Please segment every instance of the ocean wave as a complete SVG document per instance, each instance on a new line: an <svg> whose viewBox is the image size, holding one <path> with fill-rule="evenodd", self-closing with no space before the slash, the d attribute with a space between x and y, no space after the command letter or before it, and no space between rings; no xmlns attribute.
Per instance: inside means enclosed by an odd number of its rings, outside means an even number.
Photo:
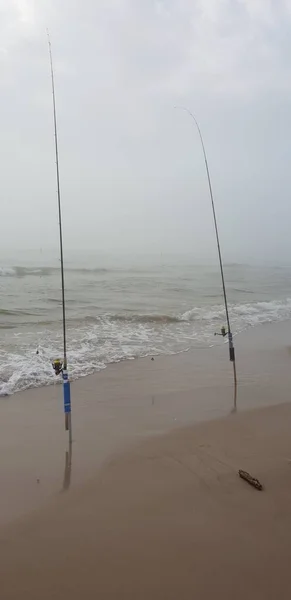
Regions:
<svg viewBox="0 0 291 600"><path fill-rule="evenodd" d="M208 306L197 306L178 314L137 314L128 313L79 316L68 320L68 358L71 378L76 379L104 368L110 363L150 355L177 353L189 349L208 347L222 342L221 338L214 338L214 334L225 322L225 309L223 304ZM48 320L38 324L37 331L11 333L13 344L0 352L0 395L8 395L27 388L50 384L56 381L51 365L52 360L62 354L62 332L61 321L57 324ZM291 318L291 297L283 301L277 300L229 305L233 334L259 324Z"/></svg>
<svg viewBox="0 0 291 600"><path fill-rule="evenodd" d="M27 316L35 316L37 313L32 312L23 310L24 309L16 309L12 310L6 309L1 309L0 307L0 316L2 315L6 317L7 316L20 316L18 315Z"/></svg>
<svg viewBox="0 0 291 600"><path fill-rule="evenodd" d="M239 292L237 293L250 294L254 294L254 291L248 289L240 288L234 288L236 287L232 288L232 291Z"/></svg>
<svg viewBox="0 0 291 600"><path fill-rule="evenodd" d="M126 314L122 315L116 314L118 315L108 315L108 319L111 321L116 321L132 323L152 323L164 325L171 323L176 323L181 320L179 316L163 314L142 314L130 315Z"/></svg>
<svg viewBox="0 0 291 600"><path fill-rule="evenodd" d="M16 272L14 268L4 267L0 267L0 277L11 277L16 276Z"/></svg>
<svg viewBox="0 0 291 600"><path fill-rule="evenodd" d="M61 305L62 300L61 297L61 293L60 291L60 296L59 298L53 297L48 296L46 300L47 300L48 303L56 304Z"/></svg>
<svg viewBox="0 0 291 600"><path fill-rule="evenodd" d="M43 277L50 276L56 274L60 272L60 268L56 267L32 267L14 266L12 267L0 267L0 277L8 277L23 278L27 276ZM66 272L69 272L78 274L104 274L112 270L100 267L96 268L74 268L66 267Z"/></svg>
<svg viewBox="0 0 291 600"><path fill-rule="evenodd" d="M115 272L115 270L101 267L91 268L70 268L70 267L65 270L78 273L82 273L86 274L87 273L100 273Z"/></svg>
<svg viewBox="0 0 291 600"><path fill-rule="evenodd" d="M252 268L251 265L250 265L246 263L228 262L225 262L227 263L224 263L224 267L233 268Z"/></svg>
<svg viewBox="0 0 291 600"><path fill-rule="evenodd" d="M9 277L22 278L26 276L46 276L51 275L51 273L58 270L53 268L47 267L30 267L14 266L12 267L0 267L0 277Z"/></svg>
<svg viewBox="0 0 291 600"><path fill-rule="evenodd" d="M291 297L284 300L277 300L242 303L229 305L232 322L240 329L258 324L287 319L291 318ZM181 320L190 321L198 321L200 320L209 322L221 320L225 321L225 309L224 305L220 304L209 307L195 307L187 311L180 316Z"/></svg>
<svg viewBox="0 0 291 600"><path fill-rule="evenodd" d="M97 323L108 323L134 326L140 325L151 326L158 328L164 328L185 323L197 323L201 322L214 323L218 321L224 322L225 318L225 308L222 304L196 306L184 312L175 314L165 313L137 313L133 309L119 313L106 313L100 314L99 310L96 306L96 314L84 314L85 310L83 306L83 314L72 316L67 315L67 324L72 328L94 325ZM238 325L245 326L291 318L291 297L285 300L279 301L279 300L242 303L229 305L229 309L232 320ZM47 314L42 318L38 310L34 312L20 309L0 309L0 316L7 317L37 317L37 326L47 326L54 325L61 322L61 310L58 318L49 319ZM61 305L61 298L47 297L49 303ZM90 312L94 311L94 306L90 305ZM28 324L24 319L22 324ZM5 321L1 324L5 327ZM77 303L77 301L73 301L73 304Z"/></svg>
<svg viewBox="0 0 291 600"><path fill-rule="evenodd" d="M241 304L231 307L231 314L236 323L242 323L243 327L283 320L291 318L291 298L288 298L283 301L276 300L270 301L263 301L252 303Z"/></svg>

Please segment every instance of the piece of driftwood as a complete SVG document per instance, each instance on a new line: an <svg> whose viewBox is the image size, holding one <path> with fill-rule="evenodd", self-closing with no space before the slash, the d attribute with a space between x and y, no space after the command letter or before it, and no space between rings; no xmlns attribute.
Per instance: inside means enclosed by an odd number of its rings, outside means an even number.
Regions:
<svg viewBox="0 0 291 600"><path fill-rule="evenodd" d="M247 472L240 469L239 472L238 471L240 477L246 481L251 485L260 491L263 490L263 487L259 480L253 477Z"/></svg>

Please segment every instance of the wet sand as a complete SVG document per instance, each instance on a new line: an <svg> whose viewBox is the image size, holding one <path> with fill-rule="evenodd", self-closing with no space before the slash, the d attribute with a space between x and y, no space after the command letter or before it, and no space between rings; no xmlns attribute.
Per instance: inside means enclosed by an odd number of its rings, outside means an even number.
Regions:
<svg viewBox="0 0 291 600"><path fill-rule="evenodd" d="M63 430L61 386L29 391L3 400L0 405L0 470L1 492L0 537L0 577L2 598L10 599L123 598L265 598L290 598L289 553L291 549L290 506L291 484L291 404L281 404L290 400L290 322L255 328L236 338L239 384L238 413L232 413L232 373L225 346L168 357L149 358L113 365L101 373L78 381L72 385L74 437L72 463L66 462L67 438ZM248 470L262 481L266 489L259 493L238 478L239 467ZM241 412L257 406L260 410Z"/></svg>
<svg viewBox="0 0 291 600"><path fill-rule="evenodd" d="M291 545L291 446L290 439L291 405L283 405L242 414L184 429L146 440L125 453L111 459L95 476L94 480L68 494L58 497L51 506L0 530L1 559L0 564L1 595L6 600L52 600L107 598L146 599L210 599L215 598L288 599L291 593L290 559ZM259 492L240 479L237 474L239 467L248 470L264 484L264 491Z"/></svg>
<svg viewBox="0 0 291 600"><path fill-rule="evenodd" d="M54 495L62 492L63 486L72 488L84 484L111 455L127 449L130 445L146 437L160 434L194 423L226 416L233 409L232 366L229 362L227 345L209 349L202 349L173 356L163 356L123 362L113 365L94 375L72 383L73 433L72 469L66 469L66 457L68 437L64 430L62 386L56 385L27 391L0 400L0 465L1 499L0 525L40 507L53 499ZM235 338L239 386L238 397L238 411L288 402L290 398L290 355L291 323L287 322L256 327Z"/></svg>

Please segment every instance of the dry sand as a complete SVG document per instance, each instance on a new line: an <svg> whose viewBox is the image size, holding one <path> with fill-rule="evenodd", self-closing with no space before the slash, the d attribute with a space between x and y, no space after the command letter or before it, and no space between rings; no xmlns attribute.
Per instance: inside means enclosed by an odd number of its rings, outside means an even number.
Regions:
<svg viewBox="0 0 291 600"><path fill-rule="evenodd" d="M291 597L291 574L289 565L291 549L291 404L279 404L290 400L290 323L258 328L236 339L240 383L239 410L278 403L273 407L232 414L231 370L225 347L172 357L160 357L153 362L148 359L113 366L102 373L74 384L74 441L71 474L67 464L64 487L71 489L61 495L66 445L60 408L61 387L27 392L4 400L0 407L0 467L2 522L0 529L0 587L3 600L31 600L92 598L161 599L202 599L223 598L286 599ZM264 483L265 491L257 492L236 475L239 468L247 469ZM186 427L189 423L225 416L217 420Z"/></svg>

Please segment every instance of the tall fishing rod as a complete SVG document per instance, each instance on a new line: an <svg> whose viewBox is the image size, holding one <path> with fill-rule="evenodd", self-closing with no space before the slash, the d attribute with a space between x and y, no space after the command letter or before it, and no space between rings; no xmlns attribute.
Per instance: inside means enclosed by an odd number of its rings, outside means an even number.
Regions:
<svg viewBox="0 0 291 600"><path fill-rule="evenodd" d="M59 228L60 259L61 267L62 308L63 340L63 364L58 360L54 361L53 366L57 375L62 373L63 381L64 410L65 416L65 427L66 431L69 431L69 443L72 444L72 429L71 408L70 385L67 368L67 349L66 326L65 283L64 270L63 249L62 218L60 181L59 158L58 143L57 122L56 105L55 86L52 53L51 43L48 29L47 31L50 65L52 90L54 129L55 149L56 171L58 208Z"/></svg>
<svg viewBox="0 0 291 600"><path fill-rule="evenodd" d="M224 274L223 264L221 250L216 213L213 194L210 174L206 152L204 143L201 131L197 120L193 114L188 108L180 106L175 106L175 108L185 111L192 119L198 131L202 147L206 170L208 182L210 196L213 216L216 238L220 269L223 293L226 316L227 324L227 333L224 328L221 329L223 336L227 335L229 344L229 359L233 365L234 389L234 407L236 410L237 404L237 378L235 354L235 350L233 342L233 336L231 330L230 318L229 313Z"/></svg>

